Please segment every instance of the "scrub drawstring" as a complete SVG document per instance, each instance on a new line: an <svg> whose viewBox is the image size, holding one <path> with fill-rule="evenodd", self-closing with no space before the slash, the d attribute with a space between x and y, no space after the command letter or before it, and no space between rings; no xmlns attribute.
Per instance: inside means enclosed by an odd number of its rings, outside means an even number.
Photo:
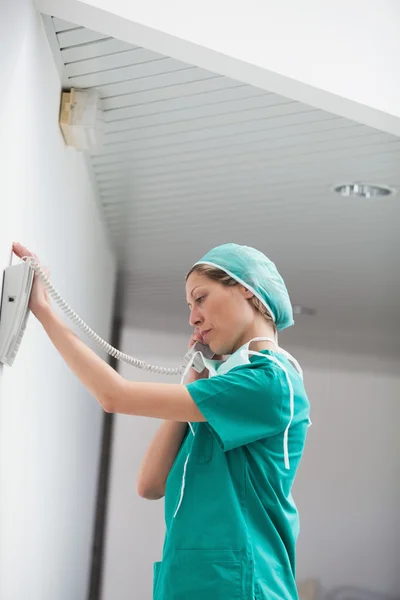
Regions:
<svg viewBox="0 0 400 600"><path fill-rule="evenodd" d="M187 466L190 455L190 451L186 458L184 466L182 480L180 498L176 510L174 514L174 518L175 518L179 510L183 500L185 487L186 473ZM198 352L192 356L190 360L186 366L181 379L180 383L183 384L186 377L194 361L196 356L202 353ZM191 430L193 437L195 436L195 432L193 427L190 421L188 424Z"/></svg>

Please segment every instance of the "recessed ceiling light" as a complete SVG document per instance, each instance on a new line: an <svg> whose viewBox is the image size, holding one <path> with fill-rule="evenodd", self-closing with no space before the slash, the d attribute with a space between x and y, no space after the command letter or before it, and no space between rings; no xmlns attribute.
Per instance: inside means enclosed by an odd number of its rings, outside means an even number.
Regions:
<svg viewBox="0 0 400 600"><path fill-rule="evenodd" d="M344 184L341 184L334 187L333 190L337 193L345 197L353 196L358 197L364 198L383 197L388 197L394 194L395 190L387 186L375 185L360 183L348 183Z"/></svg>
<svg viewBox="0 0 400 600"><path fill-rule="evenodd" d="M317 314L317 312L315 309L299 305L293 305L292 307L294 315L302 315L313 316Z"/></svg>

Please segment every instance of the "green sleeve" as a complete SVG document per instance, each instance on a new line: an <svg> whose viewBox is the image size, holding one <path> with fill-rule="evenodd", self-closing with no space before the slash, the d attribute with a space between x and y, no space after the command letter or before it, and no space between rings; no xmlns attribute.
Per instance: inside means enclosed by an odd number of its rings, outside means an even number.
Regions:
<svg viewBox="0 0 400 600"><path fill-rule="evenodd" d="M188 391L214 433L224 452L283 432L287 423L283 413L287 411L289 404L289 390L284 371L272 362L259 361L257 363L241 366L236 368L224 375L220 375L207 379L202 379L186 385Z"/></svg>

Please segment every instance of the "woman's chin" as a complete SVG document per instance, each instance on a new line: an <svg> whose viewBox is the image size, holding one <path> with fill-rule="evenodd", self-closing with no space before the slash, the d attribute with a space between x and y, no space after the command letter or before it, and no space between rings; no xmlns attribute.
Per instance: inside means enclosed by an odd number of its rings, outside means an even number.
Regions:
<svg viewBox="0 0 400 600"><path fill-rule="evenodd" d="M224 346L220 346L213 344L212 346L210 343L210 347L216 357L217 356L224 357L232 354L232 351L229 347L225 345Z"/></svg>
<svg viewBox="0 0 400 600"><path fill-rule="evenodd" d="M211 342L209 345L210 348L213 353L214 357L217 356L221 355L220 349L219 348L216 344Z"/></svg>

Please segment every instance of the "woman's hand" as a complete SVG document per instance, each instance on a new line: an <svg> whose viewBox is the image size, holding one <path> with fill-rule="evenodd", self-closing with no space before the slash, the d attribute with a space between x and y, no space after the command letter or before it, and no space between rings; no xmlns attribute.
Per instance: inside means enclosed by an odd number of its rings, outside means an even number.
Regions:
<svg viewBox="0 0 400 600"><path fill-rule="evenodd" d="M29 308L36 318L40 319L40 314L51 306L50 299L46 290L46 289L35 272L29 304ZM19 243L14 242L12 246L14 254L20 258L30 256L38 260L38 257ZM49 270L43 267L42 268L48 276L50 274Z"/></svg>
<svg viewBox="0 0 400 600"><path fill-rule="evenodd" d="M209 373L208 369L204 369L203 373L199 373L193 368L191 368L188 375L186 383L190 383L196 381L200 379L207 378L209 377ZM190 349L196 342L205 343L197 327L195 329L190 339L188 349ZM222 360L222 357L216 355L212 358L215 360Z"/></svg>

